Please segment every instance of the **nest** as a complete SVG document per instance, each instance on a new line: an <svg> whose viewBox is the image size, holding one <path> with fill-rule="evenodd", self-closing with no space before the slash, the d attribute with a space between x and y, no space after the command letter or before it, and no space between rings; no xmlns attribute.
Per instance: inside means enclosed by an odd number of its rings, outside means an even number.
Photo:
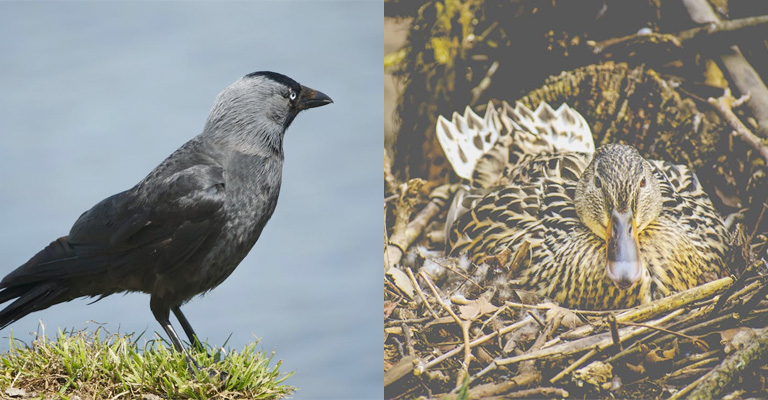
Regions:
<svg viewBox="0 0 768 400"><path fill-rule="evenodd" d="M630 19L643 19L656 31L671 26L658 16L668 11L655 2L628 2L646 11L615 15L602 34L578 24L587 6L575 13L566 2L534 1L488 2L476 0L451 8L452 2L430 1L417 11L407 43L393 69L407 82L399 103L401 123L393 148L385 157L386 248L385 253L385 398L532 398L553 397L608 398L674 398L767 397L765 359L768 355L768 253L768 173L763 120L753 98L736 99L729 93L744 94L736 79L721 79L721 87L700 84L715 75L710 55L701 54L707 38L688 41L683 30L673 35L619 37L616 27ZM567 309L517 288L505 271L487 272L515 262L516 253L489 257L482 266L444 255L444 224L446 209L457 181L434 139L434 120L470 105L479 113L487 103L496 104L518 101L533 109L543 100L556 107L564 101L583 115L593 129L596 145L617 142L633 145L646 157L692 166L718 210L731 224L735 243L729 265L734 275L628 310L594 311ZM522 45L511 38L522 29L530 40ZM748 51L759 52L758 63L767 61L765 45ZM561 14L568 14L568 24L558 25ZM602 0L610 10L617 3Z"/></svg>

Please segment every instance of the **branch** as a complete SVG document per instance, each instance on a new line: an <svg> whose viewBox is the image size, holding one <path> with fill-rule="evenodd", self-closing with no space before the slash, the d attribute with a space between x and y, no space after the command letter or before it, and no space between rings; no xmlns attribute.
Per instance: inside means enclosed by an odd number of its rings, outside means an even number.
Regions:
<svg viewBox="0 0 768 400"><path fill-rule="evenodd" d="M758 123L760 136L768 138L768 89L758 73L754 69L742 54L737 46L730 46L730 53L721 55L720 60L732 84L742 94L750 93L751 97L747 104ZM720 19L715 13L707 0L683 0L683 3L694 22L701 23L715 24L720 23Z"/></svg>
<svg viewBox="0 0 768 400"><path fill-rule="evenodd" d="M639 33L617 38L611 38L591 45L596 55L604 55L622 52L628 53L644 49L662 49L666 47L681 49L685 47L692 49L710 49L715 45L719 46L732 44L745 37L762 37L768 33L768 15L723 21L714 21L708 24L675 33Z"/></svg>
<svg viewBox="0 0 768 400"><path fill-rule="evenodd" d="M403 186L400 201L397 206L397 220L393 228L393 232L388 241L387 247L384 254L385 266L385 272L399 263L405 252L416 239L420 236L430 220L436 216L445 205L445 200L434 196L427 205L409 222L408 221L413 210L414 205L413 200L415 196L414 192L419 190L423 182L417 179L413 179Z"/></svg>
<svg viewBox="0 0 768 400"><path fill-rule="evenodd" d="M725 390L733 381L739 377L741 373L764 363L765 357L768 356L768 328L754 331L758 335L745 346L742 350L735 352L729 356L718 366L713 369L696 387L695 391L690 395L689 399L706 399L719 398L724 394Z"/></svg>
<svg viewBox="0 0 768 400"><path fill-rule="evenodd" d="M709 98L708 103L714 107L728 124L734 129L732 134L738 137L759 153L768 166L768 150L759 138L750 131L733 112L731 108L732 104L736 101L727 89L725 94L718 98Z"/></svg>

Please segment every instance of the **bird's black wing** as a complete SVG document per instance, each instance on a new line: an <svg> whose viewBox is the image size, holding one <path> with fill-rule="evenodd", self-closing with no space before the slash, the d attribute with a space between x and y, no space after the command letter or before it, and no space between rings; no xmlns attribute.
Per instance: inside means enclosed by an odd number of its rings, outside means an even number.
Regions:
<svg viewBox="0 0 768 400"><path fill-rule="evenodd" d="M72 228L69 235L55 241L0 282L0 288L43 280L75 277L117 272L129 264L158 271L167 271L189 259L206 239L221 230L225 219L219 212L226 198L223 168L217 165L198 165L188 167L166 176L144 181L130 190L116 194L102 201L81 215Z"/></svg>

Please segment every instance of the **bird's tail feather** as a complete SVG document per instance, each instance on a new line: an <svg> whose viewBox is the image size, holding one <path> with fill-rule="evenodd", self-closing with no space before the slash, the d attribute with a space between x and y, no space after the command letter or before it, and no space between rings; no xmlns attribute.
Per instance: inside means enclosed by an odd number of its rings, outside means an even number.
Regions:
<svg viewBox="0 0 768 400"><path fill-rule="evenodd" d="M458 176L470 181L477 161L496 144L504 127L494 106L489 102L485 115L481 117L473 112L468 105L463 115L457 112L453 113L450 121L442 116L438 117L436 132L438 140L448 160Z"/></svg>
<svg viewBox="0 0 768 400"><path fill-rule="evenodd" d="M31 283L8 287L0 292L0 304L15 299L17 299L0 311L0 330L30 313L47 308L62 301L61 297L67 290L66 286L60 282L50 281L45 282Z"/></svg>
<svg viewBox="0 0 768 400"><path fill-rule="evenodd" d="M436 135L448 159L457 175L467 180L474 187L488 187L495 184L499 177L510 163L514 164L524 154L533 154L563 152L576 152L593 153L595 148L589 125L579 113L564 103L556 111L544 101L533 111L518 101L514 107L505 102L500 111L496 110L492 102L488 104L485 114L482 118L467 107L463 115L454 112L450 121L441 116L437 120Z"/></svg>
<svg viewBox="0 0 768 400"><path fill-rule="evenodd" d="M47 308L53 305L70 299L66 296L68 289L67 281L61 278L61 274L67 272L66 264L78 258L65 236L58 239L39 252L26 263L10 273L0 281L0 304L15 300L0 311L0 330L30 313Z"/></svg>
<svg viewBox="0 0 768 400"><path fill-rule="evenodd" d="M535 110L528 109L523 103L517 102L514 107L504 102L501 121L507 129L515 132L513 144L522 153L526 154L577 152L592 153L596 150L590 127L581 114L563 102L555 111L547 102L541 102Z"/></svg>

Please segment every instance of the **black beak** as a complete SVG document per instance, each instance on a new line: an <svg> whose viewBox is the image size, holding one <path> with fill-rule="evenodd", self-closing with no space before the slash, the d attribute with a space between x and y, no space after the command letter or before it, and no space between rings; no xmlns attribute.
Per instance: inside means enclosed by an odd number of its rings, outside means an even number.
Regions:
<svg viewBox="0 0 768 400"><path fill-rule="evenodd" d="M332 99L325 94L319 91L312 89L308 87L302 86L302 94L297 106L298 109L301 110L323 106L328 104L333 103Z"/></svg>

